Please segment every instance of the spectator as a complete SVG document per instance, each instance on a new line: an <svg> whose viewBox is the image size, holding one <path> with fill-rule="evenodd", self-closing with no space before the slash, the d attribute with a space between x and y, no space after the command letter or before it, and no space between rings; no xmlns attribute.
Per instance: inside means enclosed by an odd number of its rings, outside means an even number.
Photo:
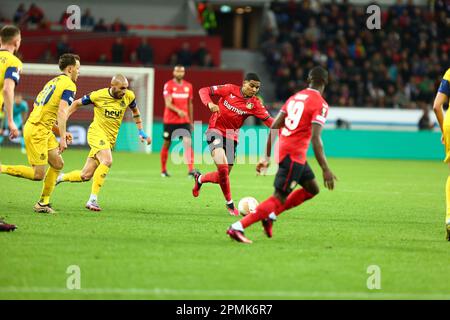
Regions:
<svg viewBox="0 0 450 320"><path fill-rule="evenodd" d="M123 44L123 40L121 37L117 37L115 42L112 46L111 51L112 62L118 64L123 63L124 61L125 46Z"/></svg>
<svg viewBox="0 0 450 320"><path fill-rule="evenodd" d="M182 48L177 52L177 64L179 64L186 67L192 65L192 54L190 50L190 45L187 41L182 44Z"/></svg>
<svg viewBox="0 0 450 320"><path fill-rule="evenodd" d="M68 42L68 36L65 34L63 34L60 39L56 46L57 57L59 57L66 53L71 53L73 50L70 46Z"/></svg>
<svg viewBox="0 0 450 320"><path fill-rule="evenodd" d="M127 26L123 23L122 24L121 20L118 18L117 17L113 23L110 27L110 31L115 32L119 32L124 33L128 31L128 30Z"/></svg>
<svg viewBox="0 0 450 320"><path fill-rule="evenodd" d="M65 26L67 21L71 15L71 14L66 11L64 11L61 16L60 21L59 20L60 25Z"/></svg>
<svg viewBox="0 0 450 320"><path fill-rule="evenodd" d="M56 60L51 51L48 47L41 56L39 60L40 63L52 64L56 62Z"/></svg>
<svg viewBox="0 0 450 320"><path fill-rule="evenodd" d="M26 6L22 3L21 3L14 14L13 19L14 24L19 25L23 23L26 18L26 14L27 14L25 7Z"/></svg>
<svg viewBox="0 0 450 320"><path fill-rule="evenodd" d="M204 58L203 63L201 66L206 67L214 67L214 65L211 54L209 53L207 53Z"/></svg>
<svg viewBox="0 0 450 320"><path fill-rule="evenodd" d="M91 13L89 8L87 8L81 18L81 25L82 27L93 28L95 25L95 21Z"/></svg>
<svg viewBox="0 0 450 320"><path fill-rule="evenodd" d="M101 54L100 55L97 61L98 64L107 64L108 62L107 55L103 53Z"/></svg>
<svg viewBox="0 0 450 320"><path fill-rule="evenodd" d="M199 47L195 52L193 56L194 60L196 65L201 66L205 66L205 59L209 52L206 47L206 43L203 41L201 41L199 45Z"/></svg>
<svg viewBox="0 0 450 320"><path fill-rule="evenodd" d="M93 30L95 32L107 32L108 30L108 29L103 18L102 17L94 27Z"/></svg>
<svg viewBox="0 0 450 320"><path fill-rule="evenodd" d="M208 35L212 35L214 34L217 27L217 22L214 9L212 5L209 1L205 1L205 6L201 14L201 19L203 28L207 31Z"/></svg>
<svg viewBox="0 0 450 320"><path fill-rule="evenodd" d="M432 130L434 126L434 124L431 120L429 114L429 110L427 105L423 105L422 108L423 113L418 123L418 129L422 131L423 130Z"/></svg>
<svg viewBox="0 0 450 320"><path fill-rule="evenodd" d="M39 24L44 18L44 14L43 10L33 3L30 7L27 13L27 16L26 21L31 23L34 24Z"/></svg>
<svg viewBox="0 0 450 320"><path fill-rule="evenodd" d="M136 50L137 58L141 63L145 65L152 64L153 62L153 50L147 42L147 38L143 37L140 44Z"/></svg>

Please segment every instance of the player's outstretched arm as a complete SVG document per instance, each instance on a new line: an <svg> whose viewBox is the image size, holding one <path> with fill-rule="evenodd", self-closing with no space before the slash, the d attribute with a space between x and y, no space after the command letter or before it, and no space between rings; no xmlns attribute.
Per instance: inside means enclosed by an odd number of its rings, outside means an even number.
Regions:
<svg viewBox="0 0 450 320"><path fill-rule="evenodd" d="M139 136L141 142L146 142L148 146L149 145L152 143L151 137L148 136L143 129L142 119L141 118L139 108L136 106L131 108L133 114L133 118L136 124L138 130Z"/></svg>
<svg viewBox="0 0 450 320"><path fill-rule="evenodd" d="M68 110L68 113L67 118L71 118L69 117L75 112L83 105L82 100L82 98L75 100L70 106Z"/></svg>
<svg viewBox="0 0 450 320"><path fill-rule="evenodd" d="M18 129L14 122L13 117L13 110L14 94L15 84L14 80L7 78L4 79L3 89L4 103L5 109L7 113L8 124L10 132L10 136L11 138L15 138L19 135Z"/></svg>
<svg viewBox="0 0 450 320"><path fill-rule="evenodd" d="M268 139L266 144L266 148L265 157L259 161L257 165L256 170L258 174L264 173L266 171L270 164L270 162L272 147L274 145L276 137L277 137L278 130L282 127L285 121L286 115L284 112L280 112L271 125L270 128Z"/></svg>
<svg viewBox="0 0 450 320"><path fill-rule="evenodd" d="M433 108L435 114L440 127L441 131L443 131L443 124L444 118L443 105L448 102L448 96L442 92L438 92L436 96L434 101Z"/></svg>
<svg viewBox="0 0 450 320"><path fill-rule="evenodd" d="M322 170L323 174L324 183L325 187L330 190L334 190L334 181L338 179L332 172L328 166L328 165L324 151L322 139L321 140L322 125L314 123L312 125L312 144L314 153L317 160Z"/></svg>

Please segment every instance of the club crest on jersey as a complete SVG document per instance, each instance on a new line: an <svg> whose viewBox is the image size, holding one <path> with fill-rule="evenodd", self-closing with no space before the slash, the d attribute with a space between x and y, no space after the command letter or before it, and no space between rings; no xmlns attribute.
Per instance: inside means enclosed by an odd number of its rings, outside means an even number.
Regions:
<svg viewBox="0 0 450 320"><path fill-rule="evenodd" d="M250 110L254 107L253 103L248 103L246 106L246 108Z"/></svg>
<svg viewBox="0 0 450 320"><path fill-rule="evenodd" d="M184 87L184 91L187 92L189 92L189 88L188 87Z"/></svg>

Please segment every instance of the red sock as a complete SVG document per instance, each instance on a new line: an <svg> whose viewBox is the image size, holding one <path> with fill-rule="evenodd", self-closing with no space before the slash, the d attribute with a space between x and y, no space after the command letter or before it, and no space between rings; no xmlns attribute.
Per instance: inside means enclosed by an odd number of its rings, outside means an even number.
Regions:
<svg viewBox="0 0 450 320"><path fill-rule="evenodd" d="M191 171L194 169L194 156L193 149L191 148L187 150L185 150L185 159L188 166L188 170Z"/></svg>
<svg viewBox="0 0 450 320"><path fill-rule="evenodd" d="M204 174L201 175L201 183L213 183L218 184L219 182L219 175L218 171L213 171L215 172L211 172Z"/></svg>
<svg viewBox="0 0 450 320"><path fill-rule="evenodd" d="M284 204L285 205L280 206L275 212L277 216L283 212L299 205L315 196L304 189L302 188L291 193L287 198Z"/></svg>
<svg viewBox="0 0 450 320"><path fill-rule="evenodd" d="M256 222L266 219L270 214L271 213L276 211L282 205L279 199L273 196L271 196L263 202L259 204L254 213L246 215L243 219L239 220L241 221L243 227L246 228Z"/></svg>
<svg viewBox="0 0 450 320"><path fill-rule="evenodd" d="M222 164L218 165L218 177L219 183L223 193L226 200L227 201L231 201L231 193L229 179L229 169L227 164Z"/></svg>
<svg viewBox="0 0 450 320"><path fill-rule="evenodd" d="M165 172L167 170L166 167L168 157L169 149L164 146L163 145L161 152L161 167L162 172Z"/></svg>

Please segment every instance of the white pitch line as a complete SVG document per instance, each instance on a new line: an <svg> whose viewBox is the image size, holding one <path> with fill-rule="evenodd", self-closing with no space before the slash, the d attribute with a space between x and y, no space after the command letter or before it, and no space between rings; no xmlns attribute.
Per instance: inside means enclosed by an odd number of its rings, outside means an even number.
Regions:
<svg viewBox="0 0 450 320"><path fill-rule="evenodd" d="M0 287L0 293L42 293L79 294L93 294L97 295L106 294L141 295L170 295L174 296L187 295L201 295L209 297L219 296L224 297L272 297L281 298L323 298L346 299L409 299L450 299L450 293L425 293L421 294L415 293L395 293L373 292L369 293L361 292L316 292L276 291L250 291L228 290L185 290L156 288L152 289L130 288L88 288L76 290L72 290L61 288L29 287L30 288L12 287Z"/></svg>
<svg viewBox="0 0 450 320"><path fill-rule="evenodd" d="M393 192L387 191L379 191L348 189L336 189L336 191L348 193L368 193L372 194L393 195L406 195L429 196L435 196L437 193L425 192L409 192L391 191ZM151 177L149 180L133 179L117 178L113 177L109 177L108 180L115 181L123 182L136 183L149 184L153 182ZM259 190L262 189L258 186L250 186L252 185L244 186L239 186L239 185L232 188L239 189L244 188L247 190Z"/></svg>

